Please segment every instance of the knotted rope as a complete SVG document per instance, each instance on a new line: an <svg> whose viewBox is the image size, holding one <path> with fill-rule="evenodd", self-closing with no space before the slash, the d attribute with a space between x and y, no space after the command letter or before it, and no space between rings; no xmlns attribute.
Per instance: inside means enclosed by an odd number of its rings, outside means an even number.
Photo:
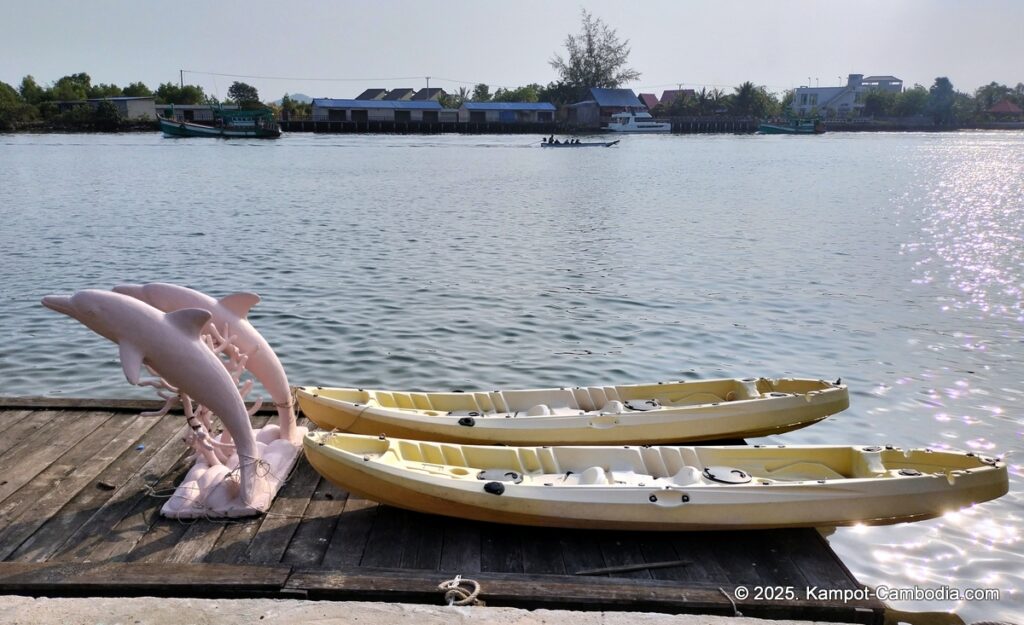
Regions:
<svg viewBox="0 0 1024 625"><path fill-rule="evenodd" d="M438 589L445 592L445 598L449 606L484 605L484 603L477 598L480 592L481 587L477 581L470 579L463 579L461 575L457 575L454 579L443 582L438 585ZM471 591L462 588L462 584L473 587Z"/></svg>

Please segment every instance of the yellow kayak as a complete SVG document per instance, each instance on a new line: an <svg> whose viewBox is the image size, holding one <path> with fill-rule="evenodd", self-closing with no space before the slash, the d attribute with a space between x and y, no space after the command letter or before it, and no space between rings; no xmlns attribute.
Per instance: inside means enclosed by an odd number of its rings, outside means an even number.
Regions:
<svg viewBox="0 0 1024 625"><path fill-rule="evenodd" d="M882 525L929 518L1004 495L1009 487L1005 462L971 453L870 446L763 446L685 447L673 446L557 447L497 447L428 442L317 431L304 437L305 456L319 473L338 486L382 503L411 510L483 521L557 527L640 530L709 530L832 526L858 524Z"/></svg>
<svg viewBox="0 0 1024 625"><path fill-rule="evenodd" d="M604 444L627 443L645 444L704 441L777 434L804 427L849 407L847 386L822 380L746 378L630 385L482 392L412 392L299 386L294 390L303 413L322 428L436 441L491 444Z"/></svg>

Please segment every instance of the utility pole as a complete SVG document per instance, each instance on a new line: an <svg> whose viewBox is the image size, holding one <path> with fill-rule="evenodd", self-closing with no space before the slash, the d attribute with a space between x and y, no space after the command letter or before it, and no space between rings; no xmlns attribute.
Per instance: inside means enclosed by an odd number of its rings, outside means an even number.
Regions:
<svg viewBox="0 0 1024 625"><path fill-rule="evenodd" d="M428 75L426 78L426 87L428 98L429 96L429 82L430 78Z"/></svg>
<svg viewBox="0 0 1024 625"><path fill-rule="evenodd" d="M183 70L179 68L179 87L183 89Z"/></svg>

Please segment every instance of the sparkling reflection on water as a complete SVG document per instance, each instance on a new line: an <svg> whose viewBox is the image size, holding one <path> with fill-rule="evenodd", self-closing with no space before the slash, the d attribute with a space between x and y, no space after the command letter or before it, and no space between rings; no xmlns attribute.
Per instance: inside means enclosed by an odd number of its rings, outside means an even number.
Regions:
<svg viewBox="0 0 1024 625"><path fill-rule="evenodd" d="M995 502L926 522L890 527L841 529L829 539L859 579L872 585L1002 589L1000 602L899 604L903 609L958 609L968 620L1010 618L1023 611L1024 558L1021 554L1022 340L1024 133L886 135L629 137L614 149L538 150L530 137L288 136L277 142L168 140L155 136L0 136L0 374L2 394L121 396L140 394L125 384L112 346L38 306L40 296L90 286L157 280L179 281L214 294L256 289L265 299L251 317L278 350L293 382L428 389L630 382L732 375L840 376L852 386L852 408L811 428L772 439L792 443L877 443L1014 452L1010 494Z"/></svg>

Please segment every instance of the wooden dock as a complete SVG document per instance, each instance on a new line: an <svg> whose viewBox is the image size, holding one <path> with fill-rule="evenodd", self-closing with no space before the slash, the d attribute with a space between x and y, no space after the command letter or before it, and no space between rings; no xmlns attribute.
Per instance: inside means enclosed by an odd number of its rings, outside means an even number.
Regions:
<svg viewBox="0 0 1024 625"><path fill-rule="evenodd" d="M238 521L208 520L185 522L160 518L158 509L188 468L182 416L140 417L139 409L152 409L155 402L21 398L0 399L0 593L45 596L121 596L276 597L444 603L438 584L459 574L481 582L481 598L492 606L720 614L882 624L884 607L877 601L825 602L804 599L804 587L854 590L862 587L815 530L690 533L638 533L527 528L464 521L409 512L377 504L336 489L301 460L266 516ZM738 585L793 587L794 600L733 600ZM270 415L259 414L255 421L266 422Z"/></svg>

